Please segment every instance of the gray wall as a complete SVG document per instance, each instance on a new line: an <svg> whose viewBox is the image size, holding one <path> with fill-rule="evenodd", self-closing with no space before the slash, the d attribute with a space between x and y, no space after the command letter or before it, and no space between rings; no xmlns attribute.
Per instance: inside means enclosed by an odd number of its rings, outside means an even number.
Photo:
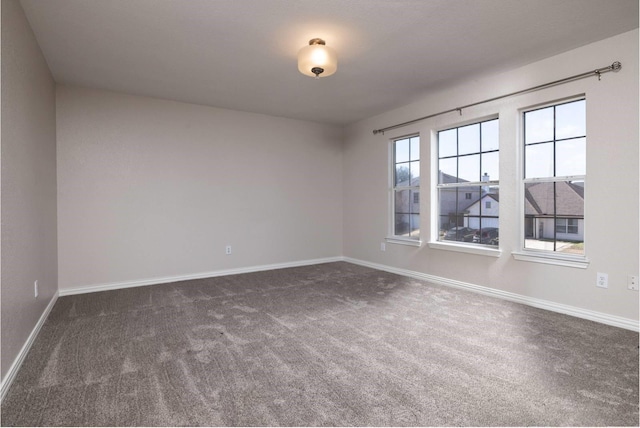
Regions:
<svg viewBox="0 0 640 428"><path fill-rule="evenodd" d="M428 94L417 102L352 125L346 131L344 155L344 255L355 259L468 283L632 320L638 321L638 292L627 290L627 276L639 273L638 98L638 29L511 71L482 77ZM590 263L587 269L521 261L514 258L511 252L520 250L522 203L518 196L521 175L519 152L520 136L520 110L529 107L586 93L587 107L587 168L585 198L585 251ZM435 201L427 196L437 178L432 160L435 147L435 131L470 121L487 118L497 114L500 118L500 256L496 257L443 250L426 244L437 239ZM422 248L388 244L385 252L380 251L380 244L387 234L389 218L389 139L416 133L421 135L421 214ZM371 130L445 110L609 65L617 59L624 64L620 72L603 74L601 81L594 77L463 110L462 116L452 113L374 136ZM609 289L595 287L597 272L609 273Z"/></svg>
<svg viewBox="0 0 640 428"><path fill-rule="evenodd" d="M56 139L55 84L18 0L2 0L2 87L1 150L1 293L2 348L1 371L3 380L11 365L57 289ZM40 295L34 298L34 283L37 279L39 283Z"/></svg>
<svg viewBox="0 0 640 428"><path fill-rule="evenodd" d="M340 256L342 252L342 128L315 123L96 90L57 86L59 279L60 291L91 286L205 273L221 270ZM232 255L225 255L225 245L232 245Z"/></svg>

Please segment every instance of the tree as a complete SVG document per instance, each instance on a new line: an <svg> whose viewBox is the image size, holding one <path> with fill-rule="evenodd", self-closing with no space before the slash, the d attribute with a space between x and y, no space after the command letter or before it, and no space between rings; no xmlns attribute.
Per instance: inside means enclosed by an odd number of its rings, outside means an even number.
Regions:
<svg viewBox="0 0 640 428"><path fill-rule="evenodd" d="M408 182L410 178L410 171L408 167L406 166L398 166L400 167L396 167L396 179L395 183L397 184L401 183Z"/></svg>

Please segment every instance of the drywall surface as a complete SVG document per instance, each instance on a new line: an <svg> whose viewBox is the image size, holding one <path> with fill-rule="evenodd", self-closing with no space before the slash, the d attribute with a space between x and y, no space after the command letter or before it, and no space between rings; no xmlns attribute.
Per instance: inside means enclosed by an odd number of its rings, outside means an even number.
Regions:
<svg viewBox="0 0 640 428"><path fill-rule="evenodd" d="M3 1L2 6L2 102L1 147L1 239L2 347L1 370L3 380L23 345L57 290L56 193L55 84L18 0ZM34 298L34 283L37 279L39 287L39 297Z"/></svg>
<svg viewBox="0 0 640 428"><path fill-rule="evenodd" d="M342 250L342 128L320 124L76 87L57 86L59 283L62 290L99 285L197 274L221 270L339 256ZM224 253L227 245L231 245L231 255Z"/></svg>
<svg viewBox="0 0 640 428"><path fill-rule="evenodd" d="M412 104L354 124L346 130L344 156L344 255L356 259L505 291L632 320L638 320L638 293L627 289L627 276L639 272L638 101L638 31L636 30L504 73L486 76L426 95ZM587 154L585 204L585 252L590 264L586 269L516 260L511 252L521 250L521 135L520 115L522 109L584 94L587 98ZM429 247L428 242L436 239L434 184L436 180L434 160L436 131L498 115L500 122L500 257L450 251ZM384 253L380 246L389 232L390 142L394 137L419 133L421 138L421 235L423 242L420 248L387 243ZM483 100L610 65L615 61L622 61L622 71L603 74L600 82L595 76L535 92L493 102L440 116L374 136L372 130ZM595 287L597 272L609 273L609 289Z"/></svg>

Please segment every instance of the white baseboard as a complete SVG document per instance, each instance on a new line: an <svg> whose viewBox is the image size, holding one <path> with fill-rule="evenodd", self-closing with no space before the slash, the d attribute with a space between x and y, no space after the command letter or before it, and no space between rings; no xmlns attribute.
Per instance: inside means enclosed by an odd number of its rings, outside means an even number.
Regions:
<svg viewBox="0 0 640 428"><path fill-rule="evenodd" d="M0 385L0 402L3 401L23 362L38 334L57 300L60 293L56 292L43 312L14 361Z"/></svg>
<svg viewBox="0 0 640 428"><path fill-rule="evenodd" d="M474 284L449 279L419 272L396 268L380 264L344 257L344 261L384 271L427 281L441 285L453 287L530 306L589 320L637 332L640 331L640 323L634 320L585 309L521 295Z"/></svg>
<svg viewBox="0 0 640 428"><path fill-rule="evenodd" d="M189 280L208 278L221 276L232 275L255 272L295 267L305 266L332 262L343 261L343 256L334 257L273 264L253 266L249 267L229 269L193 274L153 278L113 283L101 284L75 288L64 288L59 290L59 295L64 296L97 292L136 287Z"/></svg>

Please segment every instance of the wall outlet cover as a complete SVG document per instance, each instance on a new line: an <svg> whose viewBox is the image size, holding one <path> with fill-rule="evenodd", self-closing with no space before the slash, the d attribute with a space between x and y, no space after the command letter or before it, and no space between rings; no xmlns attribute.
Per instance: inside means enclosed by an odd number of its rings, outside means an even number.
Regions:
<svg viewBox="0 0 640 428"><path fill-rule="evenodd" d="M608 288L608 274L599 272L598 271L597 276L596 286L602 288Z"/></svg>

